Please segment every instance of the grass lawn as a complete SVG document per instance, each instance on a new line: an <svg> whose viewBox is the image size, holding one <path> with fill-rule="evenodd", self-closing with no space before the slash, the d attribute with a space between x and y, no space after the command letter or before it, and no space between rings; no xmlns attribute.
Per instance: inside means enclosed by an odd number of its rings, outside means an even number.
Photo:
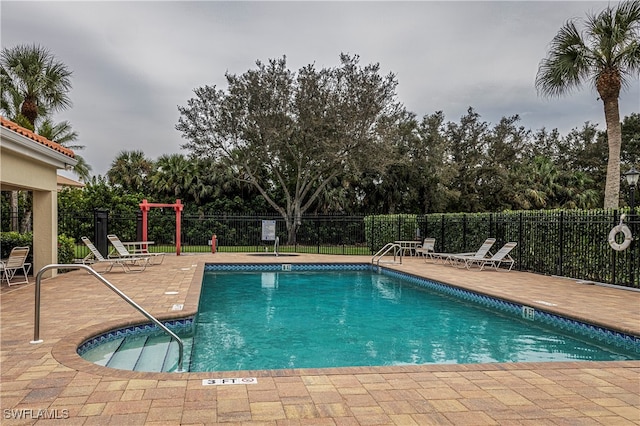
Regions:
<svg viewBox="0 0 640 426"><path fill-rule="evenodd" d="M287 246L281 245L279 249L280 253L298 253L321 254L363 255L372 255L369 248L360 246L304 246L300 245L294 246ZM249 253L254 252L264 252L266 248L269 252L273 252L273 246L253 246L218 246L217 252L245 252ZM211 251L211 247L207 245L181 245L181 253L206 253ZM175 253L175 245L151 245L148 250L152 253ZM88 248L83 244L75 246L75 259L81 259L90 253Z"/></svg>

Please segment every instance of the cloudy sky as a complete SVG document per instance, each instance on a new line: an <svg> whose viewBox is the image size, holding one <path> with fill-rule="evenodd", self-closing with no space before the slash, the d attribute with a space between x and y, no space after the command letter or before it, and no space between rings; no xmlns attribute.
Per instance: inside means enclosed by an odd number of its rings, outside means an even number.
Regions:
<svg viewBox="0 0 640 426"><path fill-rule="evenodd" d="M87 147L79 152L93 168L92 174L105 174L116 155L123 150L142 150L152 160L165 153L181 152L182 135L174 129L179 117L177 107L186 105L195 88L210 84L226 89L225 73L240 74L255 67L255 62L286 56L289 69L295 70L314 62L317 68L338 66L340 52L360 55L361 64L379 63L384 74L394 72L398 80L398 100L419 117L442 110L447 120L457 122L472 106L484 121L495 124L504 116L521 115L520 125L532 130L557 128L563 135L587 121L605 128L601 101L590 86L560 99L544 99L535 94L534 81L539 61L545 56L551 40L566 20L585 17L587 12L601 11L609 2L513 1L312 2L170 1L106 2L78 1L60 2L2 1L0 5L2 48L35 43L47 48L73 71L72 108L56 115L56 121L68 120L79 134L78 143ZM621 98L621 117L640 111L640 85L637 78Z"/></svg>

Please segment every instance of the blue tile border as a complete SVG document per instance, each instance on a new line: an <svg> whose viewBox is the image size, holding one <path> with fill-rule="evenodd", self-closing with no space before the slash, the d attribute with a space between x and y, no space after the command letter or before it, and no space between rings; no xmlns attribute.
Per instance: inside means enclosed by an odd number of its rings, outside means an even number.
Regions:
<svg viewBox="0 0 640 426"><path fill-rule="evenodd" d="M164 334L165 332L152 323L147 323L126 327L120 328L95 336L84 342L77 348L77 353L81 356L90 350L102 344L121 338L143 334L148 334L152 335L157 334ZM187 333L192 331L194 323L194 318L190 317L182 319L166 321L161 322L171 330L177 333Z"/></svg>
<svg viewBox="0 0 640 426"><path fill-rule="evenodd" d="M305 264L295 263L280 262L278 263L251 263L229 264L205 264L204 272L229 271L256 272L264 271L269 272L276 271L283 272L283 265L290 266L292 272L299 271L340 271L371 270L372 265L367 263L346 263L342 264L322 263L309 263Z"/></svg>

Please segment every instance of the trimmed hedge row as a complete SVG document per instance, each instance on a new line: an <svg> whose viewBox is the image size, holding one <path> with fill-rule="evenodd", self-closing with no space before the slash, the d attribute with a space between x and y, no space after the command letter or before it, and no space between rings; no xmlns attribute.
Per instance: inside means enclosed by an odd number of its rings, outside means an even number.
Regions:
<svg viewBox="0 0 640 426"><path fill-rule="evenodd" d="M511 254L516 261L516 269L550 275L556 275L585 280L640 288L640 244L637 239L640 228L637 212L632 223L628 214L625 222L634 232L637 241L628 249L623 251L613 251L608 241L610 230L620 223L620 211L602 210L556 210L552 211L521 211L497 213L406 215L378 215L365 217L366 239L374 253L387 243L396 240L436 237L435 250L439 252L474 252L488 236L496 239L496 250L506 242L513 241L519 243Z"/></svg>

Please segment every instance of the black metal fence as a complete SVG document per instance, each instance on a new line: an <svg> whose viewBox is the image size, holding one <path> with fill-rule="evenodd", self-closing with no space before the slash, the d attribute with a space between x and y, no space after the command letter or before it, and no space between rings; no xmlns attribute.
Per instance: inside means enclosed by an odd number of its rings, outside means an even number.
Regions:
<svg viewBox="0 0 640 426"><path fill-rule="evenodd" d="M609 234L612 228L620 223L620 211L535 211L477 214L342 216L307 215L303 217L297 231L295 244L288 245L286 225L281 216L220 214L181 216L181 244L183 252L209 252L213 233L217 236L218 251L237 252L261 252L273 249L273 241L262 241L262 220L273 220L276 224L276 234L280 241L280 252L290 251L323 254L353 254L372 255L389 241L436 237L436 252L474 252L487 237L497 238L496 247L513 240L518 244L512 255L516 261L517 270L640 288L640 241L636 240L624 251L614 251L609 244ZM175 212L149 211L148 224L148 240L153 241L155 249L170 252L175 250ZM75 215L64 212L59 214L59 232L80 241L82 235L94 237L94 217L90 215ZM140 238L140 216L110 213L108 217L108 232L116 234L123 240L133 241ZM634 222L626 221L636 237L640 231L637 214Z"/></svg>

